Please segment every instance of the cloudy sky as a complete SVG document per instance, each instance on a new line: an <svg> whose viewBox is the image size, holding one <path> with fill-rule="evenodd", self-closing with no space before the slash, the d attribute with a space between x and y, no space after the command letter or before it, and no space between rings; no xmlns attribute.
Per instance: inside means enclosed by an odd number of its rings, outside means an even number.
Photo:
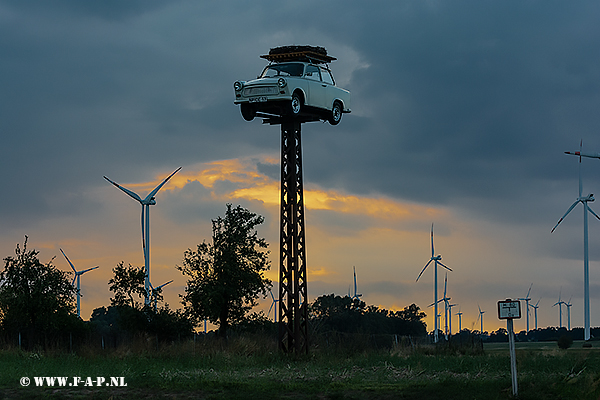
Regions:
<svg viewBox="0 0 600 400"><path fill-rule="evenodd" d="M448 294L463 312L463 327L472 328L481 306L487 331L504 325L497 318L496 301L525 295L531 283L533 303L540 299L539 326L558 326L557 299L572 300L572 326L583 326L583 236L581 205L552 234L550 230L578 195L578 159L563 153L580 149L600 153L600 3L593 1L411 1L379 2L347 1L122 1L84 2L72 0L38 1L0 0L0 111L2 207L0 211L0 256L10 256L26 234L44 263L56 255L55 266L70 269L58 249L62 248L79 269L101 266L82 277L82 317L87 320L94 308L109 304L108 282L118 261L143 266L139 204L103 180L105 175L144 196L178 166L184 167L159 193L151 212L152 281L155 285L174 279L164 292L169 305L177 308L186 280L175 268L186 250L211 237L211 220L224 213L226 203L239 204L266 217L258 232L271 244L272 267L269 278L278 280L279 127L244 121L233 101L233 81L254 78L266 64L259 56L280 45L305 44L324 46L337 60L330 65L338 84L352 92L352 111L335 127L323 122L305 124L302 130L307 236L307 258L310 300L328 293L347 295L355 265L363 301L395 310L415 302L428 313L427 324L432 328L433 271L428 269L418 283L414 280L430 256L430 228L434 222L436 252L453 271L448 274ZM600 220L590 219L591 326L600 326ZM600 190L600 160L582 160L584 195ZM525 329L525 318L515 328Z"/></svg>

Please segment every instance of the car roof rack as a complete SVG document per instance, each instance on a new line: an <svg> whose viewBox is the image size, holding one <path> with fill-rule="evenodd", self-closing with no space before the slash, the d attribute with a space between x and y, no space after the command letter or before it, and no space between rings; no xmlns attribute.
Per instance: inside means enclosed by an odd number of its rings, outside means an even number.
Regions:
<svg viewBox="0 0 600 400"><path fill-rule="evenodd" d="M329 63L337 59L328 55L325 48L316 46L303 46L293 45L291 46L283 46L272 48L270 49L269 54L259 56L271 62L303 61L307 61L315 63Z"/></svg>

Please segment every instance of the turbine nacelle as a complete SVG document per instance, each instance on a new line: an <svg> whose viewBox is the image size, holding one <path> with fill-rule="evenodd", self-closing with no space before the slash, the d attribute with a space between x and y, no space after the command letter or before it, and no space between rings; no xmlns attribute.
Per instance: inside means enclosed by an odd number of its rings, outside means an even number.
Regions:
<svg viewBox="0 0 600 400"><path fill-rule="evenodd" d="M589 194L588 196L584 197L579 197L577 200L581 202L594 202L595 200L593 194Z"/></svg>

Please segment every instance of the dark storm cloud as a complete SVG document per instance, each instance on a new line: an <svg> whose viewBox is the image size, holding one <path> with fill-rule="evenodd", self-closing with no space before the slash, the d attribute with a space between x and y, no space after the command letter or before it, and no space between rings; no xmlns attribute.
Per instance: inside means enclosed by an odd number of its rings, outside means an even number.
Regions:
<svg viewBox="0 0 600 400"><path fill-rule="evenodd" d="M581 137L590 149L600 149L597 137L600 77L599 66L600 29L595 19L600 6L593 2L394 2L379 6L361 2L291 2L215 3L141 1L123 2L27 2L5 1L0 2L0 49L4 57L0 69L0 124L6 156L1 160L0 179L13 189L5 195L2 221L19 212L34 219L76 208L72 193L103 185L102 174L124 182L151 180L157 169L265 152L278 153L279 135L277 128L243 121L232 101L232 81L255 77L266 63L257 57L273 46L293 43L325 45L338 60L332 64L333 73L347 74L346 85L353 93L353 112L335 129L327 124L307 124L303 129L305 180L360 195L377 193L408 200L461 207L470 213L496 220L539 223L567 207L570 196L559 210L529 200L542 193L546 195L572 183L576 176L563 150L575 149ZM352 53L361 60L356 66L340 56Z"/></svg>
<svg viewBox="0 0 600 400"><path fill-rule="evenodd" d="M593 20L599 6L590 2L580 2L573 9L572 4L528 2L493 3L489 2L431 3L396 4L383 11L374 9L364 10L351 39L352 45L371 66L358 72L352 81L353 97L372 111L358 129L348 122L339 130L320 133L314 146L319 154L304 164L327 173L314 175L328 186L340 182L357 192L379 192L408 199L440 204L464 205L492 218L505 219L508 211L485 205L487 201L520 202L542 192L548 193L557 177L571 182L576 176L566 175L563 168L569 160L559 160L566 147L576 147L581 137L590 145L598 145L596 131L600 121L598 115L600 75L597 71L600 30ZM531 208L524 205L523 211L510 207L517 220L535 218Z"/></svg>

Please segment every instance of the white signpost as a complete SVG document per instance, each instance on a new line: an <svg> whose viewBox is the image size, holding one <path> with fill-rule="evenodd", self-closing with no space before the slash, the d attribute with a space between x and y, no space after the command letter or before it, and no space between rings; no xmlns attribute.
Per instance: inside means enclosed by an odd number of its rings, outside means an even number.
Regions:
<svg viewBox="0 0 600 400"><path fill-rule="evenodd" d="M508 300L498 302L498 319L507 319L507 328L509 339L509 347L511 363L512 390L514 398L518 396L516 363L515 344L513 324L513 319L517 318L521 318L521 311L520 302L517 300L506 299Z"/></svg>

